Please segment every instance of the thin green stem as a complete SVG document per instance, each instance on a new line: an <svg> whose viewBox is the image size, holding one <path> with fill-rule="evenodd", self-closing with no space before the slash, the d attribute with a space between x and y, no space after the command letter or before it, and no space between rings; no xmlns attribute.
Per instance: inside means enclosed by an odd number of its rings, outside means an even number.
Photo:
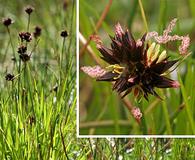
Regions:
<svg viewBox="0 0 195 160"><path fill-rule="evenodd" d="M170 135L172 134L172 131L170 122L169 115L166 103L165 101L162 101L162 106L165 119L166 126L167 130L167 134ZM162 94L163 94L162 90L161 93Z"/></svg>
<svg viewBox="0 0 195 160"><path fill-rule="evenodd" d="M27 74L26 63L24 63L23 74L23 84L22 93L23 91L22 95L23 93L22 100L23 104L22 105L26 107L29 106L25 103L28 103L26 101L27 97L26 92L25 94L27 87L28 83L27 85ZM26 108L27 110L29 109L27 108Z"/></svg>
<svg viewBox="0 0 195 160"><path fill-rule="evenodd" d="M62 130L62 124L61 122L60 129L61 140L62 142L63 148L66 159L69 160L69 156L68 155L66 146L64 142L64 138Z"/></svg>
<svg viewBox="0 0 195 160"><path fill-rule="evenodd" d="M169 119L170 123L174 123L173 122L181 112L184 108L185 106L183 102L177 109L176 111L171 114L173 115L170 115ZM159 131L158 135L162 135L166 130L166 124L164 124Z"/></svg>
<svg viewBox="0 0 195 160"><path fill-rule="evenodd" d="M161 32L164 27L165 29L167 14L167 0L160 0L160 4L159 15L159 19L158 28L159 34Z"/></svg>
<svg viewBox="0 0 195 160"><path fill-rule="evenodd" d="M64 50L65 46L65 36L63 39L62 50L60 54L59 65L59 70L60 74L59 85L61 85L62 78L63 74L63 56L64 52L65 48ZM65 53L66 67L67 65L67 57Z"/></svg>
<svg viewBox="0 0 195 160"><path fill-rule="evenodd" d="M27 32L29 32L30 20L30 14L28 14L28 19L27 28Z"/></svg>
<svg viewBox="0 0 195 160"><path fill-rule="evenodd" d="M60 69L61 71L63 67L62 63L63 65L63 56L65 49L65 39L67 38L63 38L62 50L60 56ZM68 62L67 56L65 53L65 58L66 64L67 66L67 60Z"/></svg>
<svg viewBox="0 0 195 160"><path fill-rule="evenodd" d="M14 46L12 40L12 39L9 27L7 27L7 31L9 35L11 45L13 54L14 64L16 64L17 70L18 68L17 63L15 63L16 61L15 51Z"/></svg>
<svg viewBox="0 0 195 160"><path fill-rule="evenodd" d="M128 27L131 28L133 21L134 17L135 17L138 6L138 1L136 0L134 0L132 8L130 11L128 21Z"/></svg>
<svg viewBox="0 0 195 160"><path fill-rule="evenodd" d="M70 53L70 49L72 44L73 35L72 34L73 25L74 11L75 4L75 0L73 0L72 9L71 13L72 11L71 16L70 30L69 35L70 33L70 39L68 49L68 53Z"/></svg>
<svg viewBox="0 0 195 160"><path fill-rule="evenodd" d="M137 106L139 106L140 110L141 110L142 116L140 125L143 135L147 135L148 133L147 125L146 122L144 113L142 107L143 106L138 103Z"/></svg>
<svg viewBox="0 0 195 160"><path fill-rule="evenodd" d="M21 73L21 59L19 59L19 63L18 74L20 74L18 78L18 96L17 94L19 100L20 97L20 93L21 83L21 75L20 77ZM18 100L18 102L19 102L19 101Z"/></svg>
<svg viewBox="0 0 195 160"><path fill-rule="evenodd" d="M186 106L185 109L186 107L187 117L189 121L190 127L191 125L192 134L195 134L195 130L194 123L192 116L192 112L190 110L189 100L188 99L185 88L184 87L183 83L179 74L178 75L181 87L182 97L183 95L184 102Z"/></svg>
<svg viewBox="0 0 195 160"><path fill-rule="evenodd" d="M140 10L141 10L142 19L143 19L146 31L147 33L148 31L148 26L145 14L142 2L141 0L137 0L139 1Z"/></svg>
<svg viewBox="0 0 195 160"><path fill-rule="evenodd" d="M34 92L32 86L33 88L34 84L32 81L31 75L31 71L28 63L27 65L27 77L28 85L28 89L30 93L31 104L32 106L31 110L33 111L33 116L34 114L34 106L33 93Z"/></svg>

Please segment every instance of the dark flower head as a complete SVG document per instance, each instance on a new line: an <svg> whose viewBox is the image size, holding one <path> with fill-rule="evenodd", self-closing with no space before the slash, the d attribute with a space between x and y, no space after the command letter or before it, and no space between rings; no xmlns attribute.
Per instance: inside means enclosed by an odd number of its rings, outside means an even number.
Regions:
<svg viewBox="0 0 195 160"><path fill-rule="evenodd" d="M7 27L13 23L12 19L10 18L4 18L2 21L5 26Z"/></svg>
<svg viewBox="0 0 195 160"><path fill-rule="evenodd" d="M14 79L14 75L9 73L8 74L7 73L5 77L6 81L13 81Z"/></svg>
<svg viewBox="0 0 195 160"><path fill-rule="evenodd" d="M19 56L22 61L25 62L29 61L30 59L30 55L29 55L25 53L24 54L20 54Z"/></svg>
<svg viewBox="0 0 195 160"><path fill-rule="evenodd" d="M110 36L112 43L110 48L103 46L101 40L96 36L91 38L97 43L97 48L100 52L102 56L101 58L110 64L105 70L100 68L99 68L97 72L97 66L95 69L91 67L86 67L80 68L87 74L94 77L92 73L104 73L102 74L96 74L95 78L98 81L110 81L114 82L113 89L120 93L124 93L123 97L127 95L128 93L133 92L136 97L140 97L142 94L148 101L148 95L151 94L159 98L160 98L156 92L154 88L179 88L179 82L170 79L165 76L165 72L178 62L178 60L170 60L165 50L161 52L160 49L160 45L155 43L150 44L145 41L146 34L142 36L142 38L136 41L135 40L130 32L127 30L124 32L119 23L115 28L115 37Z"/></svg>
<svg viewBox="0 0 195 160"><path fill-rule="evenodd" d="M66 38L68 36L68 32L65 30L63 31L62 31L60 35L62 35L60 36Z"/></svg>
<svg viewBox="0 0 195 160"><path fill-rule="evenodd" d="M18 49L18 53L20 54L24 54L27 50L27 47L23 45L21 45Z"/></svg>
<svg viewBox="0 0 195 160"><path fill-rule="evenodd" d="M37 38L41 35L41 31L42 31L41 27L37 26L36 25L35 30L33 33L34 37Z"/></svg>
<svg viewBox="0 0 195 160"><path fill-rule="evenodd" d="M58 90L58 85L56 83L55 87L54 85L51 91L57 92Z"/></svg>
<svg viewBox="0 0 195 160"><path fill-rule="evenodd" d="M35 9L31 6L27 6L25 9L25 12L30 15L33 11Z"/></svg>
<svg viewBox="0 0 195 160"><path fill-rule="evenodd" d="M27 32L21 32L20 31L19 36L22 42L25 40L26 42L30 42L32 39L31 33Z"/></svg>

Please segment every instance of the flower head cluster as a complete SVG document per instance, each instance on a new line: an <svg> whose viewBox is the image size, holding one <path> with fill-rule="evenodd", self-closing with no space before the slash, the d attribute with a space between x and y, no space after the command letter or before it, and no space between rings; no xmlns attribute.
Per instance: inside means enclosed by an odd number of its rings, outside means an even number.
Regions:
<svg viewBox="0 0 195 160"><path fill-rule="evenodd" d="M165 76L165 72L178 62L178 60L169 60L166 50L161 51L160 45L155 43L150 44L150 43L146 41L146 34L136 41L128 30L124 31L120 25L121 24L117 24L115 28L115 37L110 36L112 42L111 44L111 48L108 48L103 45L102 42L98 36L93 36L92 39L97 43L97 48L100 52L103 60L110 64L110 65L103 69L99 66L93 67L82 67L81 69L90 76L94 78L98 81L109 81L113 82L113 90L115 90L119 93L124 93L122 97L126 96L128 93L133 92L136 97L140 97L142 94L148 101L148 95L151 94L155 96L160 98L158 94L156 93L155 88L177 88L180 86L178 82L169 78ZM170 31L172 28L172 25L168 27ZM170 32L164 32L166 35ZM185 42L189 44L189 41Z"/></svg>
<svg viewBox="0 0 195 160"><path fill-rule="evenodd" d="M24 62L26 62L30 60L31 55L30 55L26 53L27 51L27 45L24 45L23 43L24 41L28 43L29 42L32 40L32 36L31 33L27 32L20 32L19 35L21 42L21 44L18 48L19 58Z"/></svg>

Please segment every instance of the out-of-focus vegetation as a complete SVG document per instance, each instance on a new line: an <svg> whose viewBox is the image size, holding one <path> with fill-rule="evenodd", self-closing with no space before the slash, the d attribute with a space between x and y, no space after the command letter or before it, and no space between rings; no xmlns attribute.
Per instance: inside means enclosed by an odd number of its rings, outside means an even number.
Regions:
<svg viewBox="0 0 195 160"><path fill-rule="evenodd" d="M137 123L115 91L112 91L112 84L107 82L97 82L80 71L79 84L80 89L79 104L79 127L80 135L145 135L153 134L158 135L191 135L195 134L195 124L194 126L195 110L194 106L195 102L195 96L194 92L195 88L195 76L194 66L195 62L194 55L194 49L195 7L194 1L174 0L162 0L158 1L152 0L149 1L127 0L118 1L114 0L109 4L109 0L106 1L80 0L79 11L80 18L79 21L79 30L82 36L87 40L94 33L100 36L105 46L110 47L110 40L109 35L114 35L114 26L118 21L124 28L128 28L136 39L140 38L146 31L146 25L144 22L143 16L141 13L140 4L142 4L149 32L150 31L156 31L161 34L168 24L173 18L178 18L178 21L172 33L172 34L183 35L189 35L191 39L190 51L191 55L184 60L179 66L179 68L170 75L172 79L179 80L181 87L177 89L157 89L157 93L163 97L163 101L151 95L149 97L149 102L143 99L140 104L136 102L132 93L127 96L128 101L141 109L143 115L141 124ZM104 68L107 64L100 60L100 54L97 49L94 42L90 42L88 47L92 48L83 51L83 46L84 40L80 38L80 66L92 66L97 65L97 61L102 63ZM161 46L161 50L166 49L171 59L177 59L179 56L178 47L181 42L171 42L165 46ZM101 16L106 7L108 12L106 14L105 19L101 20ZM97 30L96 25L98 21L103 22Z"/></svg>

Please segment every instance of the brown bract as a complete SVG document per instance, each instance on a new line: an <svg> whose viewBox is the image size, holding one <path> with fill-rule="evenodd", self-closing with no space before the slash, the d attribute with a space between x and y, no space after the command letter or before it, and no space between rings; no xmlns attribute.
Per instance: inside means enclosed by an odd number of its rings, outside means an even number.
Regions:
<svg viewBox="0 0 195 160"><path fill-rule="evenodd" d="M20 47L19 45L18 52L19 54L23 54L27 51L27 47L23 45L21 45Z"/></svg>
<svg viewBox="0 0 195 160"><path fill-rule="evenodd" d="M19 54L20 59L24 62L25 62L29 61L31 56L29 54L25 53L21 54Z"/></svg>

